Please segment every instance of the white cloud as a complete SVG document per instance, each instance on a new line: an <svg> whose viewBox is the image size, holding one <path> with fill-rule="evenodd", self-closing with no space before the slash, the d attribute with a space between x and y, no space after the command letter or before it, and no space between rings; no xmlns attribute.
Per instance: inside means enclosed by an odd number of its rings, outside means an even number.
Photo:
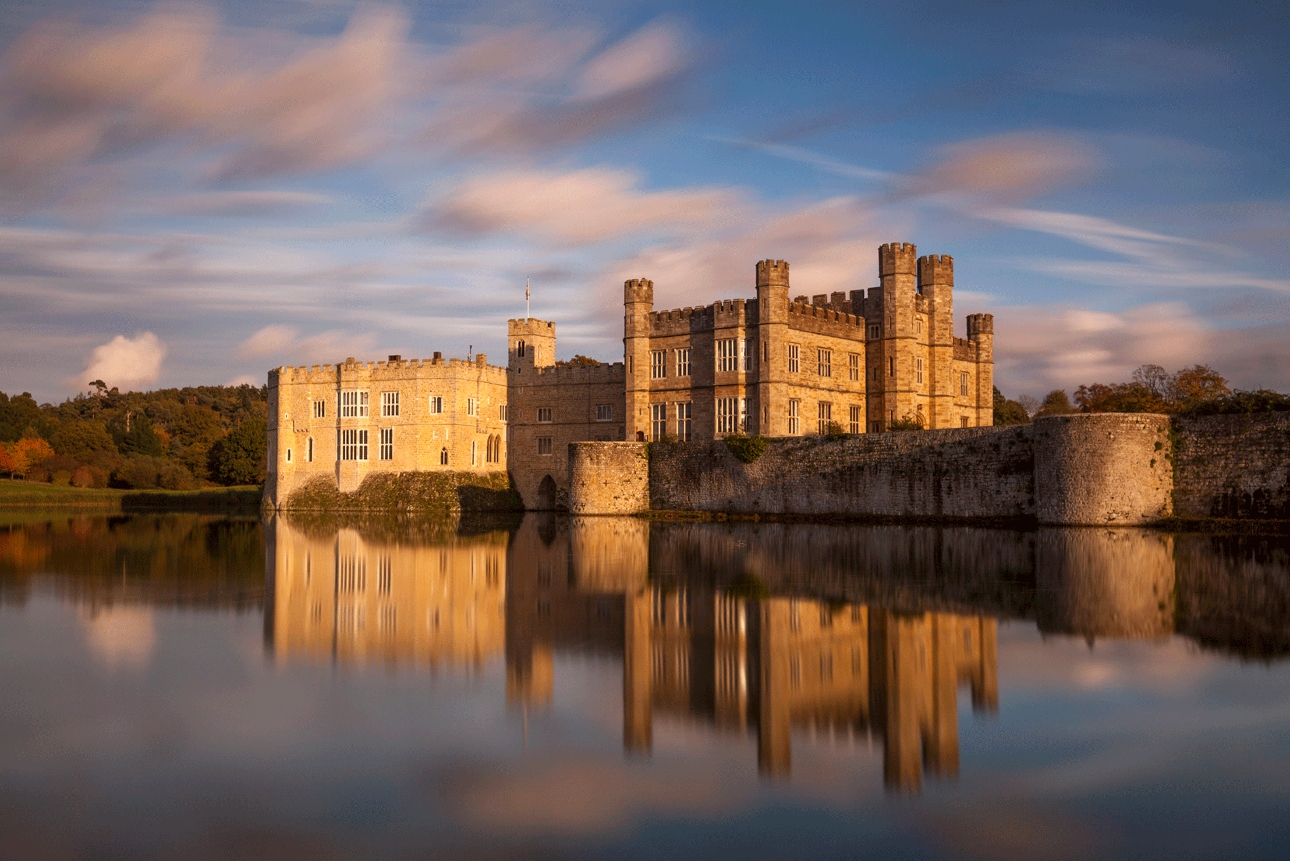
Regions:
<svg viewBox="0 0 1290 861"><path fill-rule="evenodd" d="M77 390L83 389L91 380L103 380L108 386L128 390L154 382L160 377L162 363L168 349L153 332L143 332L130 339L119 334L109 342L95 348L84 372L74 383Z"/></svg>
<svg viewBox="0 0 1290 861"><path fill-rule="evenodd" d="M733 190L703 188L680 191L646 191L638 188L639 178L630 172L599 167L569 172L539 171L509 171L477 177L457 186L442 200L431 205L422 223L428 227L466 235L482 235L497 232L516 232L567 245L598 242L644 231L661 230L670 233L720 218L735 206L741 196Z"/></svg>
<svg viewBox="0 0 1290 861"><path fill-rule="evenodd" d="M284 352L295 344L299 334L298 330L287 325L274 324L262 328L243 341L239 348L239 354L247 358L260 358Z"/></svg>
<svg viewBox="0 0 1290 861"><path fill-rule="evenodd" d="M996 377L1000 389L1011 396L1023 393L1041 395L1054 388L1074 388L1081 384L1125 382L1134 369L1145 363L1159 364L1171 370L1212 360L1212 348L1216 339L1204 319L1182 303L1151 303L1114 314L1069 306L1007 306L995 309Z"/></svg>
<svg viewBox="0 0 1290 861"><path fill-rule="evenodd" d="M647 27L610 47L589 62L581 72L576 90L576 98L588 100L598 99L658 82L675 74L686 62L683 33L676 27L666 24L657 24Z"/></svg>

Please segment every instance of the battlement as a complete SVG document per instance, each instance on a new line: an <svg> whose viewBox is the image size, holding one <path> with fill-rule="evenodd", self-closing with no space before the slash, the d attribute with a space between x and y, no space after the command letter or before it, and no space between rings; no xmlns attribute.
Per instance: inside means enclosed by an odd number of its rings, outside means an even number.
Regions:
<svg viewBox="0 0 1290 861"><path fill-rule="evenodd" d="M978 354L978 342L962 338L953 337L953 357L955 360L972 361L976 361Z"/></svg>
<svg viewBox="0 0 1290 861"><path fill-rule="evenodd" d="M788 306L788 324L790 329L810 331L820 334L829 334L854 340L864 340L864 318L840 309L833 308L824 303L811 303L803 301L793 301Z"/></svg>
<svg viewBox="0 0 1290 861"><path fill-rule="evenodd" d="M993 335L993 314L988 314L979 313L967 316L967 330L969 340L976 340L979 335Z"/></svg>
<svg viewBox="0 0 1290 861"><path fill-rule="evenodd" d="M626 380L625 366L623 362L601 363L595 365L567 365L538 367L522 375L513 376L509 381L511 386L563 385L569 383L589 384L606 383L622 383Z"/></svg>
<svg viewBox="0 0 1290 861"><path fill-rule="evenodd" d="M894 275L916 275L917 250L913 243L898 242L885 244L879 247L879 277Z"/></svg>
<svg viewBox="0 0 1290 861"><path fill-rule="evenodd" d="M554 337L555 331L555 323L534 318L525 319L508 319L507 323L508 329L508 335L534 335Z"/></svg>
<svg viewBox="0 0 1290 861"><path fill-rule="evenodd" d="M789 262L784 260L765 259L755 264L756 274L756 286L760 288L772 286L781 286L787 288L789 284Z"/></svg>
<svg viewBox="0 0 1290 861"><path fill-rule="evenodd" d="M646 304L652 306L653 302L653 280L643 278L631 279L624 282L624 304Z"/></svg>
<svg viewBox="0 0 1290 861"><path fill-rule="evenodd" d="M933 254L918 258L917 272L919 291L928 286L945 286L952 287L954 283L953 258L949 255L937 255Z"/></svg>
<svg viewBox="0 0 1290 861"><path fill-rule="evenodd" d="M359 361L349 356L344 362L335 364L284 366L269 371L269 385L296 384L332 384L361 376L372 381L406 379L426 370L437 371L432 376L440 376L446 372L482 372L485 379L504 384L507 369L488 364L486 354L480 353L472 360L455 358L446 360L437 352L432 359L403 359L394 355L385 361Z"/></svg>

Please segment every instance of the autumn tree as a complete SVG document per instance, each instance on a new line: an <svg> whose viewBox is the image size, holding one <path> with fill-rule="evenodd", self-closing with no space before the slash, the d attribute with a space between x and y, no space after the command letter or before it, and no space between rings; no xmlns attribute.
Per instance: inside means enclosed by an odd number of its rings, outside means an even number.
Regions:
<svg viewBox="0 0 1290 861"><path fill-rule="evenodd" d="M994 411L993 424L997 426L1024 424L1028 423L1030 418L1023 406L1016 401L1005 398L998 388L994 386L993 393Z"/></svg>

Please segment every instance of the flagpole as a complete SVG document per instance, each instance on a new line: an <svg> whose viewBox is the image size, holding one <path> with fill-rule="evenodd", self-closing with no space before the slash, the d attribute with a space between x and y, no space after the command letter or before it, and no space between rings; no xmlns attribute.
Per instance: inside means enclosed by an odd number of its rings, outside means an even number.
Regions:
<svg viewBox="0 0 1290 861"><path fill-rule="evenodd" d="M525 321L528 322L530 315L530 294L529 277L526 275L526 314Z"/></svg>

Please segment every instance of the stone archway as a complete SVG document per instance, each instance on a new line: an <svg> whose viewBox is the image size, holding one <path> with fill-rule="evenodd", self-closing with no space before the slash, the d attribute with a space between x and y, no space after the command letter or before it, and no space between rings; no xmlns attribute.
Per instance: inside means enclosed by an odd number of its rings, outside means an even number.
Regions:
<svg viewBox="0 0 1290 861"><path fill-rule="evenodd" d="M557 486L555 481L549 473L543 478L538 487L537 500L537 508L541 510L555 510L557 501Z"/></svg>

